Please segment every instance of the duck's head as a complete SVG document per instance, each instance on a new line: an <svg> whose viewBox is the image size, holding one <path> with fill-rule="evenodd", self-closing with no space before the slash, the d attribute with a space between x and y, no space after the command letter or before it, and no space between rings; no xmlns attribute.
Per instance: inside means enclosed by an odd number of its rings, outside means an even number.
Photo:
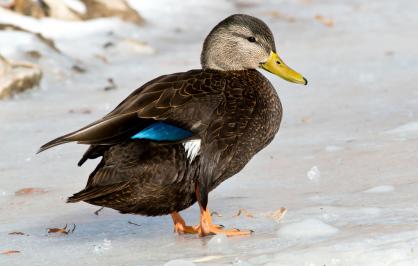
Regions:
<svg viewBox="0 0 418 266"><path fill-rule="evenodd" d="M215 26L214 28L205 39L201 56L201 64L204 69L214 69L228 71L262 68L291 82L307 85L307 81L303 76L287 66L277 54L273 35L270 29L262 20L248 15L241 14L237 14L228 17Z"/></svg>

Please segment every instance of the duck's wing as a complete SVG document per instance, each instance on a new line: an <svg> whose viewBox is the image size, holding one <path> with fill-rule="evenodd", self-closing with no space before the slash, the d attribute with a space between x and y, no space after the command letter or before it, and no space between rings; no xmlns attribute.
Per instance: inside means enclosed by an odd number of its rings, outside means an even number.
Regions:
<svg viewBox="0 0 418 266"><path fill-rule="evenodd" d="M157 122L163 122L191 132L197 134L205 129L208 125L212 114L223 100L224 98L223 90L226 82L218 72L209 72L201 70L193 70L187 72L174 74L163 76L149 82L135 91L123 101L111 112L101 119L78 130L62 136L47 143L40 148L39 152L43 151L54 146L73 141L84 144L101 145L109 145L121 142L135 135L135 134Z"/></svg>

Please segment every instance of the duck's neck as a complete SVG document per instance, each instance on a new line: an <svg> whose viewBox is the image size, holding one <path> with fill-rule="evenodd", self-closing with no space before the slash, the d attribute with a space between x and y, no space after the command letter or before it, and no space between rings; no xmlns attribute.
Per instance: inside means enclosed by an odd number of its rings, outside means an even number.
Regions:
<svg viewBox="0 0 418 266"><path fill-rule="evenodd" d="M223 59L221 59L219 55L213 55L206 53L202 53L201 59L201 63L202 69L210 69L222 71L232 71L247 70L238 64L236 64L232 61L227 61Z"/></svg>
<svg viewBox="0 0 418 266"><path fill-rule="evenodd" d="M216 41L208 36L203 44L203 48L201 54L201 65L203 69L212 69L217 70L226 71L247 70L243 67L242 60L236 52L235 54L231 47L227 47L220 41Z"/></svg>

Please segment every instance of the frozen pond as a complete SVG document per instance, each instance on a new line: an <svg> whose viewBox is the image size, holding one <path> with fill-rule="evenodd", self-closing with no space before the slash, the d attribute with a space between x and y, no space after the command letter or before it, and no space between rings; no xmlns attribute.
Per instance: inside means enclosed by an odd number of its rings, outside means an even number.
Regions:
<svg viewBox="0 0 418 266"><path fill-rule="evenodd" d="M31 60L41 65L45 73L41 87L0 103L0 252L15 250L21 253L0 254L0 265L311 265L418 265L418 33L418 1L332 1L328 0L236 1L154 1L132 1L147 21L147 26L139 28L116 19L103 19L86 22L65 22L48 19L37 22L32 19L0 12L0 22L14 23L41 32L55 41L62 54L53 51L31 35L23 32L0 32L0 53L11 59ZM97 207L83 203L65 204L66 198L84 187L88 175L97 162L91 161L81 168L75 165L86 147L69 143L36 156L37 149L47 141L79 127L104 115L134 89L154 77L199 67L199 54L204 37L217 22L232 13L249 13L265 20L275 34L278 51L287 63L310 80L308 87L290 84L264 72L279 91L285 113L280 132L270 146L258 154L243 171L223 184L210 195L209 202L216 223L256 231L251 237L225 238L221 236L201 238L192 235L178 236L173 233L171 218L167 216L153 218L120 214L107 208L95 215ZM194 206L183 213L189 224L198 222L198 208ZM67 223L70 233L48 233L48 228L63 228ZM273 213L283 206L288 211L280 221ZM36 60L27 57L30 50L39 51L42 56Z"/></svg>

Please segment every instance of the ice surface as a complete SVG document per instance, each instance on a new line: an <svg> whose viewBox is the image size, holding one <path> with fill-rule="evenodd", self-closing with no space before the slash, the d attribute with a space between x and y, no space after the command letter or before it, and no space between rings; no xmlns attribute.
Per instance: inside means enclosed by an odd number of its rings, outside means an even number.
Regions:
<svg viewBox="0 0 418 266"><path fill-rule="evenodd" d="M215 236L210 239L207 245L208 245L209 250L216 253L216 252L221 253L230 251L230 249L228 237L222 234L220 234Z"/></svg>
<svg viewBox="0 0 418 266"><path fill-rule="evenodd" d="M293 239L307 238L307 239L311 238L326 237L338 233L338 229L325 223L320 220L316 219L306 219L300 222L289 224L284 224L277 233L281 236Z"/></svg>
<svg viewBox="0 0 418 266"><path fill-rule="evenodd" d="M325 147L325 150L329 152L334 152L342 150L342 147L334 145L329 145Z"/></svg>
<svg viewBox="0 0 418 266"><path fill-rule="evenodd" d="M370 193L381 193L390 192L394 190L394 187L389 185L380 185L382 186L377 186L366 190L363 192Z"/></svg>
<svg viewBox="0 0 418 266"><path fill-rule="evenodd" d="M233 266L251 266L253 265L249 263L238 258L235 258L234 263L233 261Z"/></svg>
<svg viewBox="0 0 418 266"><path fill-rule="evenodd" d="M192 262L197 265L233 265L236 258L251 265L361 265L418 265L418 151L417 125L418 117L418 37L418 1L349 0L333 1L265 0L178 1L156 1L131 0L148 22L143 28L111 18L79 22L59 21L51 19L38 20L5 12L0 12L0 22L11 23L39 32L55 41L62 54L53 52L30 33L0 31L0 52L11 59L32 61L41 65L45 73L41 87L0 103L0 253L5 250L20 250L17 254L0 255L0 265L133 265L162 265L174 260ZM209 195L209 208L222 216L213 216L216 223L229 228L252 229L256 232L250 237L227 238L228 252L212 249L208 244L214 237L200 238L194 235L174 235L170 216L146 217L120 214L107 208L94 215L98 207L83 203L65 204L66 198L84 187L88 176L98 162L93 160L82 167L75 166L86 146L70 144L35 155L40 145L103 116L136 88L159 75L197 68L203 39L212 27L223 18L234 13L250 13L265 20L275 34L277 49L287 64L304 75L309 81L308 87L292 84L263 71L280 94L284 110L283 120L278 136L238 174L218 187ZM189 225L198 223L199 207L193 206L182 213ZM61 228L66 225L77 224L75 231L66 235L46 234L47 228ZM41 188L48 192L17 197L14 193L21 188ZM320 182L314 182L307 178L307 171L316 165L321 173ZM269 214L283 207L287 208L287 213L277 224ZM334 26L330 27L315 19L316 14L334 20ZM235 216L240 208L250 211L253 217ZM363 193L369 189L382 191L381 186L394 188L384 193ZM109 78L113 79L118 88L105 91ZM27 55L32 49L42 54L38 60ZM81 74L72 69L75 64L87 70Z"/></svg>
<svg viewBox="0 0 418 266"><path fill-rule="evenodd" d="M388 131L386 131L386 133L393 134L395 134L401 137L414 138L414 137L417 138L418 136L418 121L414 121L400 126Z"/></svg>
<svg viewBox="0 0 418 266"><path fill-rule="evenodd" d="M176 260L172 260L164 264L164 266L195 266L196 264L192 262L185 260L178 259Z"/></svg>

